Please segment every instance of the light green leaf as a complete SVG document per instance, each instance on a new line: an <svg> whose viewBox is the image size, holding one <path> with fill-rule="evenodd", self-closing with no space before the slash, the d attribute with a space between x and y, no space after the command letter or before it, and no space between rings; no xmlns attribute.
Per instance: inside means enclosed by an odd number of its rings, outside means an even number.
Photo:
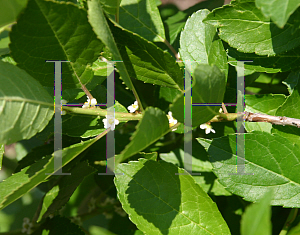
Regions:
<svg viewBox="0 0 300 235"><path fill-rule="evenodd" d="M300 104L300 84L299 81L297 85L294 89L293 93L289 96L287 98L284 104L283 104L277 109L276 116L283 116L293 118L300 119L300 108L299 110ZM273 125L272 133L277 133L283 136L288 139L293 143L300 145L300 128L299 128L292 126L285 126ZM299 70L298 73L300 73Z"/></svg>
<svg viewBox="0 0 300 235"><path fill-rule="evenodd" d="M300 147L287 139L277 134L271 134L264 132L254 132L245 134L245 173L252 173L255 175L240 174L236 174L237 160L236 149L236 134L225 136L220 138L216 138L212 140L200 138L197 138L198 142L207 150L214 168L213 171L218 178L218 181L229 191L234 194L241 196L247 201L255 202L266 192L270 189L276 191L272 198L271 205L290 207L300 207L300 194L298 193L300 189L300 181L299 177L300 165Z"/></svg>
<svg viewBox="0 0 300 235"><path fill-rule="evenodd" d="M167 52L164 51L158 47L154 44L144 39L138 35L132 33L126 30L122 30L117 27L113 27L112 30L122 56L122 58L129 58L123 60L128 70L130 76L138 79L147 83L155 84L172 88L180 90L184 90L183 80L183 73L175 59Z"/></svg>
<svg viewBox="0 0 300 235"><path fill-rule="evenodd" d="M193 72L193 83L192 85L193 97L192 101L194 105L196 103L203 104L218 103L222 103L226 87L226 81L225 74L223 73L215 66L212 67L208 65L199 65ZM192 126L195 127L201 124L205 123L213 118L217 113L218 115L219 106L192 106ZM174 118L178 120L179 122L184 123L184 95L182 92L177 98L171 106L171 110Z"/></svg>
<svg viewBox="0 0 300 235"><path fill-rule="evenodd" d="M190 16L198 10L201 9L205 9L212 10L215 8L220 7L224 4L224 0L209 0L211 1L207 1L201 2L183 11L179 11L174 15L170 16L167 20L164 21L165 24L167 24L166 30L169 30L170 44L173 44L184 27L189 17Z"/></svg>
<svg viewBox="0 0 300 235"><path fill-rule="evenodd" d="M167 234L171 235L196 234L214 234L218 235L231 233L216 205L206 193L197 185L192 177L185 171L169 163L162 161L157 162L140 159L137 161L129 162L129 164L121 164L117 167L116 172L125 174L123 175L116 175L115 180L115 184L118 192L118 196L123 208L127 213L132 222L136 224L137 228L146 234Z"/></svg>
<svg viewBox="0 0 300 235"><path fill-rule="evenodd" d="M134 133L131 138L131 141L125 148L121 153L115 160L117 162L121 162L137 153L141 151L159 139L170 131L167 117L165 113L158 108L148 107L145 111L142 118L139 122Z"/></svg>
<svg viewBox="0 0 300 235"><path fill-rule="evenodd" d="M126 68L123 62L123 60L118 49L113 36L111 32L108 24L104 15L103 11L101 7L100 0L91 0L93 1L88 1L88 8L89 6L88 15L89 21L98 37L109 49L113 55L113 59L116 61L120 61L120 63L116 63L117 66L119 70L121 76L125 83L128 88L134 91L135 91L135 89L130 78Z"/></svg>
<svg viewBox="0 0 300 235"><path fill-rule="evenodd" d="M81 84L87 84L93 77L93 73L90 67L98 57L104 45L98 40L87 19L87 14L84 9L80 9L75 5L71 3L39 0L29 0L27 7L18 20L17 24L13 26L10 35L11 42L10 46L11 54L19 67L25 70L36 79L44 86L53 87L54 79L54 63L46 62L50 60L63 61L71 61L62 63L62 88L80 88Z"/></svg>
<svg viewBox="0 0 300 235"><path fill-rule="evenodd" d="M227 79L228 71L227 57L221 39L216 39L216 35L217 31L215 27L211 25L203 23L202 20L210 13L208 9L204 9L198 11L191 16L187 21L184 29L181 34L180 41L180 55L183 61L196 61L197 65L202 64L215 65L224 73Z"/></svg>
<svg viewBox="0 0 300 235"><path fill-rule="evenodd" d="M260 10L256 7L254 2L232 1L230 5L225 5L221 8L216 9L208 15L204 22L211 24L219 28L219 34L220 38L239 51L247 53L255 53L259 55L270 55L268 56L279 54L293 49L300 45L300 28L295 25L300 14L300 10L297 10L295 14L289 20L287 25L282 29L278 28L274 23L270 21L270 18L264 16Z"/></svg>
<svg viewBox="0 0 300 235"><path fill-rule="evenodd" d="M286 98L284 95L280 94L268 94L264 95L245 95L245 102L246 106L245 111L255 113L260 113L270 115L275 115L276 112L279 106L280 106L285 102ZM264 131L270 133L272 128L272 124L263 122L246 122L245 124L245 128L247 132L258 131Z"/></svg>
<svg viewBox="0 0 300 235"><path fill-rule="evenodd" d="M4 144L0 144L0 171L2 168L3 155L5 151L5 147Z"/></svg>
<svg viewBox="0 0 300 235"><path fill-rule="evenodd" d="M24 71L13 65L0 61L0 128L1 132L0 137L0 143L9 144L16 142L23 139L28 139L44 129L52 117L54 112L53 98L50 97L46 91L40 84Z"/></svg>
<svg viewBox="0 0 300 235"><path fill-rule="evenodd" d="M75 190L80 184L84 179L86 177L96 171L96 169L90 166L89 166L87 162L82 162L76 165L71 171L71 175L65 176L49 191L46 194L43 198L42 209L39 215L37 222L39 222L43 219L47 218L50 214L54 213L67 203Z"/></svg>
<svg viewBox="0 0 300 235"><path fill-rule="evenodd" d="M251 205L247 207L245 212L242 217L241 224L241 235L271 235L272 233L271 214L271 210L270 203L272 196L272 191L268 192L267 192L259 202Z"/></svg>
<svg viewBox="0 0 300 235"><path fill-rule="evenodd" d="M240 52L233 48L228 48L227 50L228 60L229 64L233 66L237 66L237 61L253 61L251 62L244 62L245 70L249 70L247 73L259 72L274 73L281 72L285 72L299 67L300 59L300 46L294 49L287 52L283 53L273 56L260 56L253 53L249 54L244 53Z"/></svg>
<svg viewBox="0 0 300 235"><path fill-rule="evenodd" d="M278 27L283 28L286 23L287 23L288 19L292 14L300 5L300 4L299 0L288 0L284 1L280 0L256 0L255 2L257 7L259 8L266 17L270 17L272 20Z"/></svg>
<svg viewBox="0 0 300 235"><path fill-rule="evenodd" d="M54 169L54 152L52 155L48 155L43 158L35 163L29 166L24 168L19 172L11 176L4 181L0 183L0 210L12 203L29 191L49 178L52 175L48 175L45 173L53 173ZM81 153L98 140L100 137L92 139L76 144L72 145L62 150L62 167L68 164L72 160L74 159Z"/></svg>
<svg viewBox="0 0 300 235"><path fill-rule="evenodd" d="M29 0L8 0L10 1L4 0L0 0L0 6L1 4L0 13L0 28L4 26L15 22L16 21L19 14L26 5L28 1Z"/></svg>
<svg viewBox="0 0 300 235"><path fill-rule="evenodd" d="M158 41L163 42L165 39L165 32L163 24L156 4L156 0L142 0L144 1L136 0L122 0L120 7L120 19L119 24L123 27L133 32L138 34L146 39L150 41Z"/></svg>

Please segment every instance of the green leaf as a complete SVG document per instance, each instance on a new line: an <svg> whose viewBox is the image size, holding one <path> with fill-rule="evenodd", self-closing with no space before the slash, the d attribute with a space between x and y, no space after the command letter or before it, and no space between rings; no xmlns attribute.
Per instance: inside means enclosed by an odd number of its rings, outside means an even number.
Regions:
<svg viewBox="0 0 300 235"><path fill-rule="evenodd" d="M68 202L71 196L75 190L80 184L84 179L86 177L96 171L96 169L90 166L89 166L87 162L82 162L76 165L72 170L70 176L65 176L60 180L58 184L54 186L51 190L47 192L43 199L42 208L38 218L37 222L39 222L43 219L47 218L51 214L53 214Z"/></svg>
<svg viewBox="0 0 300 235"><path fill-rule="evenodd" d="M2 168L3 155L5 151L5 145L4 144L0 144L0 171Z"/></svg>
<svg viewBox="0 0 300 235"><path fill-rule="evenodd" d="M156 84L161 86L165 86L171 88L182 90L184 89L183 80L183 73L175 59L167 52L164 51L158 47L154 44L144 39L138 35L132 33L126 30L122 30L117 27L112 27L112 30L119 48L121 54L129 73L129 76L145 82L146 83Z"/></svg>
<svg viewBox="0 0 300 235"><path fill-rule="evenodd" d="M255 202L266 192L270 189L276 191L272 198L271 205L290 207L300 207L300 195L298 192L300 188L300 181L299 177L300 165L300 147L287 139L277 134L271 134L264 132L254 132L245 134L245 173L252 173L255 175L236 174L237 160L236 149L236 134L210 140L209 139L197 138L198 142L205 148L210 156L210 160L214 166L213 171L218 178L218 181L229 191L234 194L241 196L247 201Z"/></svg>
<svg viewBox="0 0 300 235"><path fill-rule="evenodd" d="M122 0L120 7L120 11L119 13L120 17L119 24L123 27L133 32L138 34L144 38L150 41L157 41L164 42L165 38L165 32L163 24L156 4L156 0L142 0L144 1L136 0Z"/></svg>
<svg viewBox="0 0 300 235"><path fill-rule="evenodd" d="M54 112L53 98L50 97L46 91L40 84L24 71L13 65L0 61L0 128L1 132L0 139L0 143L9 144L16 142L23 139L28 139L44 129L52 117Z"/></svg>
<svg viewBox="0 0 300 235"><path fill-rule="evenodd" d="M258 203L253 204L246 208L246 210L242 217L241 224L241 234L244 235L271 235L272 233L271 214L271 210L270 203L272 196L272 191L268 191Z"/></svg>
<svg viewBox="0 0 300 235"><path fill-rule="evenodd" d="M300 6L300 2L297 0L288 0L284 1L278 0L256 0L255 2L257 7L261 10L265 17L270 17L272 20L278 27L283 28L285 24L286 24L289 18L296 9Z"/></svg>
<svg viewBox="0 0 300 235"><path fill-rule="evenodd" d="M19 172L11 176L4 181L0 183L0 209L2 209L10 204L15 201L29 191L49 178L52 175L46 175L46 173L53 173L54 169L54 152L52 155L48 155L41 159L35 163L23 169ZM68 164L72 160L74 159L81 153L98 140L101 137L99 137L76 144L72 145L62 150L62 167Z"/></svg>
<svg viewBox="0 0 300 235"><path fill-rule="evenodd" d="M300 103L300 84L299 81L293 92L290 96L288 96L285 102L277 109L276 116L282 116L299 119L300 117L300 109L299 111ZM299 144L300 138L300 128L299 128L292 126L285 126L273 125L272 133L277 133L283 136L291 141L292 143ZM298 77L299 75L299 70L298 72Z"/></svg>
<svg viewBox="0 0 300 235"><path fill-rule="evenodd" d="M211 25L203 23L202 20L209 14L209 10L205 9L204 10L200 10L193 14L187 21L184 29L181 34L180 41L180 55L183 61L195 61L199 64L215 65L224 73L227 79L228 71L227 57L221 40L215 37L217 32L216 28Z"/></svg>
<svg viewBox="0 0 300 235"><path fill-rule="evenodd" d="M121 0L100 0L103 10L110 14L116 14L119 9L120 4Z"/></svg>
<svg viewBox="0 0 300 235"><path fill-rule="evenodd" d="M115 171L124 175L116 175L115 180L115 184L118 192L118 196L123 208L127 213L132 222L136 224L137 228L146 234L167 234L171 235L190 234L231 234L216 205L206 193L197 185L192 177L185 171L169 163L162 161L157 162L144 160L140 158L138 162L129 162L129 164L120 164Z"/></svg>
<svg viewBox="0 0 300 235"><path fill-rule="evenodd" d="M237 66L237 61L253 61L244 63L245 70L250 70L245 72L245 74L256 72L263 72L270 73L285 72L299 67L300 59L300 46L294 49L284 53L278 54L274 56L260 56L253 53L249 54L244 53L240 52L233 48L228 48L227 50L228 60L229 64L233 66Z"/></svg>
<svg viewBox="0 0 300 235"><path fill-rule="evenodd" d="M167 20L164 21L165 24L167 24L166 30L169 30L170 44L173 44L181 31L184 27L189 17L190 16L198 10L201 9L205 9L212 10L215 8L220 7L224 4L224 0L209 0L211 1L207 1L201 2L183 11L179 11L174 15L170 16Z"/></svg>
<svg viewBox="0 0 300 235"><path fill-rule="evenodd" d="M134 91L135 91L135 89L130 78L127 70L123 62L123 60L118 49L113 36L111 32L101 7L100 0L93 0L88 2L88 8L89 6L88 15L89 21L98 37L109 49L113 55L113 59L116 61L120 61L120 63L116 63L123 80L128 88Z"/></svg>
<svg viewBox="0 0 300 235"><path fill-rule="evenodd" d="M259 55L273 55L288 51L300 45L300 29L296 26L295 25L300 14L300 10L297 10L295 14L289 20L287 25L282 29L278 28L275 24L270 21L270 18L264 16L260 10L256 7L254 2L232 1L230 5L225 5L221 8L216 9L208 15L204 22L211 24L219 28L219 34L220 38L239 51L247 53L255 53Z"/></svg>
<svg viewBox="0 0 300 235"><path fill-rule="evenodd" d="M62 88L80 88L81 84L87 84L93 77L93 73L90 67L98 57L104 45L98 40L87 19L87 12L83 9L79 9L76 5L69 3L39 0L29 0L27 7L18 20L18 23L13 26L10 35L11 42L10 46L11 54L14 59L20 68L24 69L44 86L53 86L54 82L54 63L45 63L50 60L63 61L71 61L62 63Z"/></svg>
<svg viewBox="0 0 300 235"><path fill-rule="evenodd" d="M125 148L121 153L115 160L117 162L121 162L137 153L141 151L159 139L170 131L167 117L165 113L158 108L148 107L145 111L142 118L139 122L134 133L131 138L131 141Z"/></svg>
<svg viewBox="0 0 300 235"><path fill-rule="evenodd" d="M290 96L293 93L294 89L297 85L300 79L300 70L296 71L292 71L288 76L287 79L285 79L282 83L286 85L288 89Z"/></svg>
<svg viewBox="0 0 300 235"><path fill-rule="evenodd" d="M28 1L29 0L8 0L10 1L4 0L0 0L0 6L1 4L0 13L0 28L6 25L11 24L17 20L17 17L22 10L26 5Z"/></svg>
<svg viewBox="0 0 300 235"><path fill-rule="evenodd" d="M276 112L279 106L280 106L285 102L286 98L284 95L280 94L268 94L264 95L245 95L245 102L246 106L245 111L255 113L260 113L270 115L275 115ZM245 124L245 128L247 132L258 131L264 131L270 133L272 128L272 124L263 122L246 122Z"/></svg>
<svg viewBox="0 0 300 235"><path fill-rule="evenodd" d="M192 86L193 96L192 102L195 103L205 104L214 103L222 103L226 87L226 81L225 74L223 73L215 66L212 67L208 65L200 65L193 71L193 82ZM217 114L220 107L218 106L192 106L192 126L195 127L201 124L205 123L213 118ZM174 118L178 120L179 122L184 123L184 95L182 92L177 98L171 106L171 110Z"/></svg>
<svg viewBox="0 0 300 235"><path fill-rule="evenodd" d="M299 235L300 233L300 223L297 224L297 225L289 230L288 235Z"/></svg>

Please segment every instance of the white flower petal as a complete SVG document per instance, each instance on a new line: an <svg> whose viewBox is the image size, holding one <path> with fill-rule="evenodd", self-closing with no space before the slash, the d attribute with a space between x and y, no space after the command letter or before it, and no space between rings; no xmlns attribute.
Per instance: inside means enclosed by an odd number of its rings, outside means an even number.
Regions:
<svg viewBox="0 0 300 235"><path fill-rule="evenodd" d="M95 106L97 104L97 100L94 98L92 99L90 104L93 106Z"/></svg>

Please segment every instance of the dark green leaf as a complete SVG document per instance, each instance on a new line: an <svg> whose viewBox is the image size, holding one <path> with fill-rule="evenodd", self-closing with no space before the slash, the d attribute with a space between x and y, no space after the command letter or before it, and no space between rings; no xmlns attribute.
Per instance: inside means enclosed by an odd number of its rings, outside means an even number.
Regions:
<svg viewBox="0 0 300 235"><path fill-rule="evenodd" d="M47 218L51 214L53 214L68 202L71 196L75 190L84 179L86 177L96 171L96 169L90 166L86 162L82 162L76 165L72 170L70 176L64 176L59 182L56 186L54 186L51 190L47 192L43 199L42 209L39 215L37 222L41 222L41 219Z"/></svg>
<svg viewBox="0 0 300 235"><path fill-rule="evenodd" d="M163 24L156 4L156 0L142 0L144 1L136 0L122 0L120 7L120 17L119 24L123 27L133 32L138 34L144 38L150 41L158 41L163 42L165 39L165 32Z"/></svg>
<svg viewBox="0 0 300 235"><path fill-rule="evenodd" d="M88 6L89 8L88 13L89 21L98 37L109 49L112 54L115 61L119 61L119 63L116 63L120 73L127 87L135 92L135 88L133 86L131 79L123 62L123 60L118 49L113 36L111 32L103 12L100 2L100 0L93 0L88 2Z"/></svg>
<svg viewBox="0 0 300 235"><path fill-rule="evenodd" d="M249 54L244 53L240 52L233 48L229 48L227 51L228 57L228 61L232 66L237 66L237 61L253 61L244 63L245 69L245 74L256 72L261 72L272 73L283 72L288 71L292 69L299 68L300 60L300 47L298 47L293 50L273 56L260 56L253 53Z"/></svg>
<svg viewBox="0 0 300 235"><path fill-rule="evenodd" d="M97 59L104 45L98 40L87 19L87 14L85 10L79 9L76 5L69 3L39 0L29 0L27 7L18 20L18 23L13 26L10 35L11 42L10 46L11 54L19 67L25 70L36 79L44 86L53 86L54 82L54 63L46 62L50 60L63 61L69 61L62 64L62 80L63 88L70 88L81 87L80 83L87 84L93 77L93 73L89 66Z"/></svg>
<svg viewBox="0 0 300 235"><path fill-rule="evenodd" d="M154 44L144 39L138 35L132 33L121 29L117 27L113 27L112 30L115 37L116 42L118 46L125 64L128 70L130 76L138 79L147 83L155 84L181 90L183 90L183 74L179 66L176 61L169 53L162 50Z"/></svg>
<svg viewBox="0 0 300 235"><path fill-rule="evenodd" d="M216 205L206 193L197 185L192 177L185 171L169 163L162 161L157 162L144 160L140 158L138 162L129 162L129 164L120 164L116 170L117 173L123 173L123 175L116 175L115 182L118 192L118 197L122 204L123 209L129 214L129 218L136 224L137 228L146 234L167 234L171 235L196 234L214 234L218 235L225 234L231 234Z"/></svg>
<svg viewBox="0 0 300 235"><path fill-rule="evenodd" d="M237 162L237 158L242 158L236 155L237 148L236 139L236 134L210 140L209 139L197 138L200 144L204 146L210 156L210 160L214 168L213 170L221 184L229 191L244 198L245 200L254 202L261 198L270 188L274 189L277 193L272 196L271 205L275 205L287 207L299 207L300 203L298 190L300 187L299 170L300 172L300 147L287 139L277 134L271 134L264 132L254 132L245 134L245 173L252 173L255 175L240 174L236 174Z"/></svg>

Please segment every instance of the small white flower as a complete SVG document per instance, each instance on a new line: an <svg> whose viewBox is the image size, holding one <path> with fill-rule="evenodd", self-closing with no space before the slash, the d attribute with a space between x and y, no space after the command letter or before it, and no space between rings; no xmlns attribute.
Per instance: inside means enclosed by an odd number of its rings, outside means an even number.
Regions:
<svg viewBox="0 0 300 235"><path fill-rule="evenodd" d="M172 117L172 113L173 112L169 111L167 116L169 120L169 126L170 128L176 124L177 124L177 120ZM173 131L177 130L177 128L176 128L171 131Z"/></svg>
<svg viewBox="0 0 300 235"><path fill-rule="evenodd" d="M221 107L219 110L219 113L223 113L221 112L223 111Z"/></svg>
<svg viewBox="0 0 300 235"><path fill-rule="evenodd" d="M133 104L129 106L128 107L127 109L131 112L129 113L131 113L135 112L138 108L138 102L136 101L135 100L134 104Z"/></svg>
<svg viewBox="0 0 300 235"><path fill-rule="evenodd" d="M118 125L119 123L120 122L116 119L114 119L114 117L110 115L105 115L106 118L102 120L104 124L104 128L109 129L107 128L111 128L111 130L114 130L115 129L115 125Z"/></svg>
<svg viewBox="0 0 300 235"><path fill-rule="evenodd" d="M87 95L87 102L85 102L83 106L82 107L82 108L86 108L93 107L97 104L97 101L94 97L91 101L90 99Z"/></svg>
<svg viewBox="0 0 300 235"><path fill-rule="evenodd" d="M201 124L200 127L201 129L205 129L205 133L207 134L211 133L209 132L215 133L215 131L216 130L212 129L212 126L208 124L204 123L206 124Z"/></svg>
<svg viewBox="0 0 300 235"><path fill-rule="evenodd" d="M61 115L65 115L66 113L66 111L63 111L62 108L63 104L67 104L69 102L63 99L61 101Z"/></svg>

